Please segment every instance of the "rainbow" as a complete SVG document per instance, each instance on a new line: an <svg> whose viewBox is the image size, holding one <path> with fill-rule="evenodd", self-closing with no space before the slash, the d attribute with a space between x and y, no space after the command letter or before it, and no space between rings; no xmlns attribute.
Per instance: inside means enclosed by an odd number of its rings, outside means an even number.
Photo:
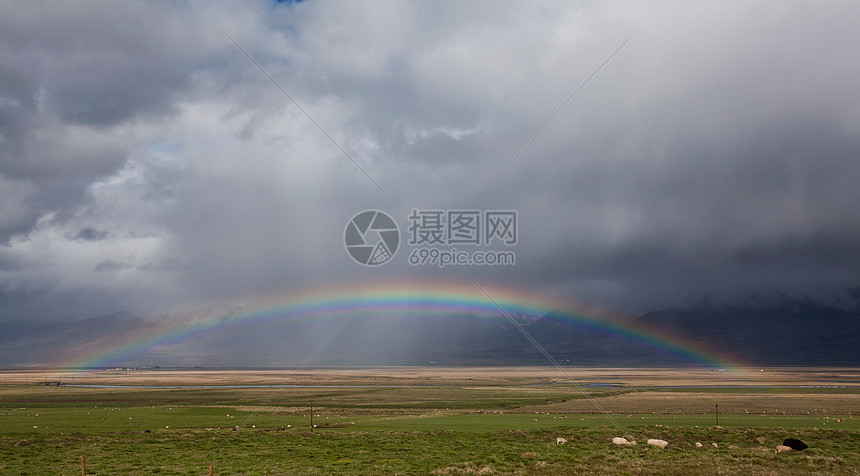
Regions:
<svg viewBox="0 0 860 476"><path fill-rule="evenodd" d="M717 368L734 368L743 365L732 358L697 344L634 329L621 323L617 316L587 305L554 299L518 288L461 282L399 281L390 283L343 284L257 298L249 303L224 303L218 307L222 311L189 313L153 324L151 328L118 341L102 343L77 354L60 363L59 367L78 370L123 366L156 348L190 342L214 334L266 323L306 319L345 319L361 308L361 312L401 319L447 315L461 316L465 319L476 318L507 320L507 316L546 316L559 324L591 330L644 344L693 365Z"/></svg>

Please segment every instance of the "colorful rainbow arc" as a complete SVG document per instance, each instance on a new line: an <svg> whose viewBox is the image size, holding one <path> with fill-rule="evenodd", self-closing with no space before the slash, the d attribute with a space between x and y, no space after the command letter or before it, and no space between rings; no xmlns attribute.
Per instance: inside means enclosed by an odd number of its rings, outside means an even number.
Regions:
<svg viewBox="0 0 860 476"><path fill-rule="evenodd" d="M486 318L507 319L506 314L514 316L543 316L559 323L587 329L644 344L694 365L718 368L734 368L742 364L696 344L645 332L620 324L614 319L606 319L607 313L585 306L548 299L520 289L498 286L477 286L471 282L426 282L412 281L385 285L360 311L407 319L415 316L456 315L465 318ZM146 334L131 336L123 341L109 343L60 364L62 368L91 369L124 365L155 347L173 345L204 337L212 333L229 331L234 328L293 319L344 319L360 307L377 287L365 283L318 288L307 291L259 298L235 311L204 317L188 317L173 319L155 327Z"/></svg>

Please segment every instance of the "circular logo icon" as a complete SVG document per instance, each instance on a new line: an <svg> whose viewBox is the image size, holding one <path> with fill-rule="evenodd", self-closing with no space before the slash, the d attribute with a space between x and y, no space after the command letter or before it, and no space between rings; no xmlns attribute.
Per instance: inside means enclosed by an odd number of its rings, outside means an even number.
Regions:
<svg viewBox="0 0 860 476"><path fill-rule="evenodd" d="M370 266L378 266L390 260L396 253L399 245L400 233L396 223L388 214L377 210L365 210L355 215L346 226L344 241L347 252L354 260L363 265Z"/></svg>

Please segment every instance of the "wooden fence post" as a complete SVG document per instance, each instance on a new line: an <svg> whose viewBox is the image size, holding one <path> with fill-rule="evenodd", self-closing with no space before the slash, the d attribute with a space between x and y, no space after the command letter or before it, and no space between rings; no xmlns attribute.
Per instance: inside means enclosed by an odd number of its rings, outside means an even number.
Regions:
<svg viewBox="0 0 860 476"><path fill-rule="evenodd" d="M81 458L81 464L82 476L86 476L86 469L85 456L82 455Z"/></svg>

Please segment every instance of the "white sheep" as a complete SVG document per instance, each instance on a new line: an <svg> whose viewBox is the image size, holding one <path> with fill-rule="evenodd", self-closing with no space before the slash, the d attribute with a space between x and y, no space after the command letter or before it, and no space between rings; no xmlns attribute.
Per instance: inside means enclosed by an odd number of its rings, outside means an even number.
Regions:
<svg viewBox="0 0 860 476"><path fill-rule="evenodd" d="M563 444L567 443L567 439L561 437L557 437L556 442L557 445L562 444Z"/></svg>
<svg viewBox="0 0 860 476"><path fill-rule="evenodd" d="M646 444L657 446L664 449L668 446L668 442L664 440L658 439L648 439Z"/></svg>
<svg viewBox="0 0 860 476"><path fill-rule="evenodd" d="M778 445L776 448L776 450L779 454L779 452L791 451L793 449L790 447L782 445Z"/></svg>
<svg viewBox="0 0 860 476"><path fill-rule="evenodd" d="M698 442L696 442L695 445L696 448L701 448L703 446L702 443Z"/></svg>
<svg viewBox="0 0 860 476"><path fill-rule="evenodd" d="M625 438L621 437L615 437L612 439L612 443L618 445L636 445L636 441L629 441Z"/></svg>

